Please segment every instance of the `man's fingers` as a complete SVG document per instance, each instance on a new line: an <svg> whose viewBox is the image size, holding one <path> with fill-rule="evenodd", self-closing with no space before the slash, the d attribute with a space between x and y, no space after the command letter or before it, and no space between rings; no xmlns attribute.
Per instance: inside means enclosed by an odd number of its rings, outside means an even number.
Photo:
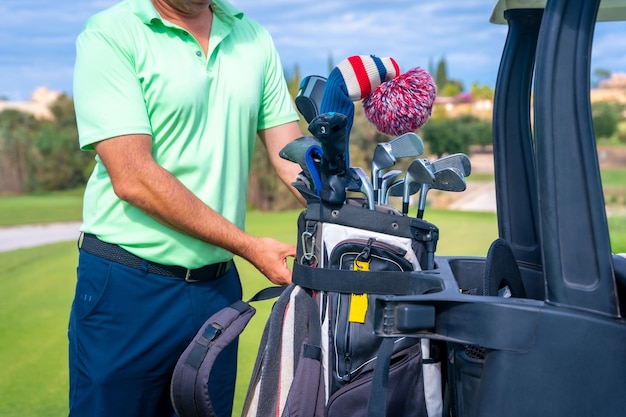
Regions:
<svg viewBox="0 0 626 417"><path fill-rule="evenodd" d="M296 247L270 238L261 238L255 252L256 258L253 262L257 269L266 276L268 280L277 285L287 285L291 283L291 272L288 266L287 258L296 256Z"/></svg>

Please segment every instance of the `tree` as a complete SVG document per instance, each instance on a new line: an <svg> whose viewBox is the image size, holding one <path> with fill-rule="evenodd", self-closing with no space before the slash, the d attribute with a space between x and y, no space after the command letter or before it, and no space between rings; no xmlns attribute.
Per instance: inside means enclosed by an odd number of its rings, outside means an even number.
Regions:
<svg viewBox="0 0 626 417"><path fill-rule="evenodd" d="M294 70L293 77L290 78L287 83L288 89L291 96L294 97L296 96L299 90L301 79L300 71L298 63L294 66Z"/></svg>
<svg viewBox="0 0 626 417"><path fill-rule="evenodd" d="M30 114L14 110L6 110L0 113L0 192L23 193L28 179L28 166L29 156L32 152L33 141L36 134L40 127L40 122Z"/></svg>
<svg viewBox="0 0 626 417"><path fill-rule="evenodd" d="M488 85L480 85L476 82L473 82L470 89L470 94L474 100L488 100L493 101L494 96L495 92L493 88Z"/></svg>
<svg viewBox="0 0 626 417"><path fill-rule="evenodd" d="M440 119L430 120L421 130L422 137L428 144L431 153L439 157L445 154L460 153L468 154L470 145L478 144L483 145L491 143L491 139L492 131L490 123L482 120L470 115L466 115L450 119Z"/></svg>
<svg viewBox="0 0 626 417"><path fill-rule="evenodd" d="M447 68L445 58L442 58L438 63L435 77L435 81L438 91L442 91L448 82L447 73Z"/></svg>
<svg viewBox="0 0 626 417"><path fill-rule="evenodd" d="M599 68L594 71L595 80L594 83L593 83L596 88L601 81L610 79L612 75L611 71L606 69L600 68Z"/></svg>
<svg viewBox="0 0 626 417"><path fill-rule="evenodd" d="M448 80L441 90L438 90L438 95L445 97L454 97L463 92L463 87L462 82L454 80Z"/></svg>
<svg viewBox="0 0 626 417"><path fill-rule="evenodd" d="M94 165L95 151L86 152L79 149L78 135L73 100L64 94L52 105L51 110L55 118L51 121L42 122L34 138L33 145L28 162L28 180L26 186L26 191L44 191L70 189L84 185Z"/></svg>
<svg viewBox="0 0 626 417"><path fill-rule="evenodd" d="M592 107L592 113L594 132L597 140L603 139L607 141L616 133L620 115L620 112L624 110L618 105L614 103L604 102L597 102Z"/></svg>

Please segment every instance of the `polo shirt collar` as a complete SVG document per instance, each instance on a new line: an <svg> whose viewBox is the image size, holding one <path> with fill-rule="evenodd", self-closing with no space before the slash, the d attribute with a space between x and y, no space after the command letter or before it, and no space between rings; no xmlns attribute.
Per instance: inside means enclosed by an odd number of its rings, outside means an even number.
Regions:
<svg viewBox="0 0 626 417"><path fill-rule="evenodd" d="M156 10L151 0L129 0L132 11L146 24L150 24L155 20L162 21L161 17ZM234 23L235 19L240 19L243 17L243 13L233 5L223 0L212 0L212 6L214 13L218 18L226 23Z"/></svg>

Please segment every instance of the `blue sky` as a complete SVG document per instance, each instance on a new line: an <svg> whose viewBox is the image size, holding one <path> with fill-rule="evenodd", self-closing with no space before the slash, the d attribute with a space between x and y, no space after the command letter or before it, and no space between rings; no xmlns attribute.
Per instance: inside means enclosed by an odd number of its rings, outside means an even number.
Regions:
<svg viewBox="0 0 626 417"><path fill-rule="evenodd" d="M382 1L360 0L336 1L325 0L302 2L291 0L231 0L242 10L265 26L273 36L287 74L291 74L297 63L303 76L311 74L326 75L330 56L335 64L350 55L369 54L395 57L403 71L419 66L428 69L430 64L445 58L449 77L462 80L468 89L473 81L494 86L500 56L506 35L506 27L492 24L488 20L495 2L491 0L386 0ZM0 96L15 100L27 100L35 88L45 86L71 95L75 39L86 19L96 12L118 2L118 0L1 0L0 7L3 23L0 27ZM626 72L626 22L600 24L595 34L592 70L601 68L616 72Z"/></svg>

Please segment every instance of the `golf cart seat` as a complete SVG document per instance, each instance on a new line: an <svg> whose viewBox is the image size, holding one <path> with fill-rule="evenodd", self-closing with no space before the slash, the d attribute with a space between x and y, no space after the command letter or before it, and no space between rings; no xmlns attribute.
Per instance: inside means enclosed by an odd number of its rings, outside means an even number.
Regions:
<svg viewBox="0 0 626 417"><path fill-rule="evenodd" d="M483 295L525 298L526 296L522 279L516 259L509 243L504 239L498 238L491 244L486 258L485 271L483 282Z"/></svg>

